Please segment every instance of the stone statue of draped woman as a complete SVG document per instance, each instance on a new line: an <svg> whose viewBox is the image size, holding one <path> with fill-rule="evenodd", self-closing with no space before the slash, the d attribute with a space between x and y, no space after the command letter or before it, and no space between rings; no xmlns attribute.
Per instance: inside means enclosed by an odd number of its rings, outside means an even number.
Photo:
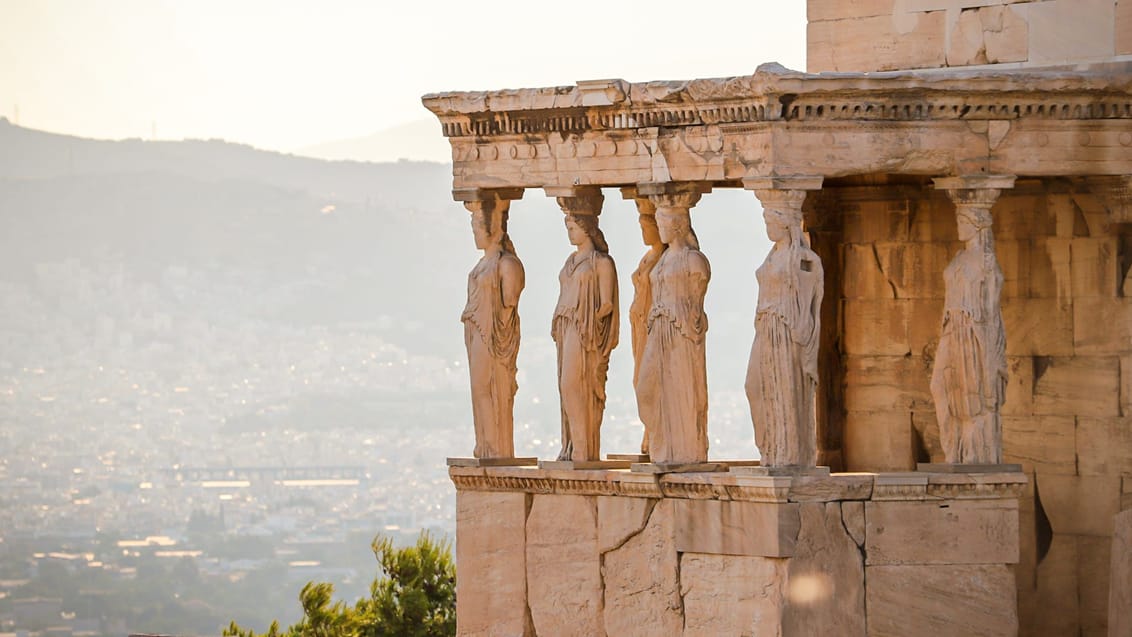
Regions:
<svg viewBox="0 0 1132 637"><path fill-rule="evenodd" d="M643 240L649 249L642 257L637 268L632 275L634 294L629 313L634 361L633 386L637 387L639 380L641 363L646 343L649 313L652 305L651 274L665 248L660 239L655 216L655 207L650 214L640 214L639 219ZM640 449L642 454L649 454L649 444L648 423L638 408L638 412L645 427Z"/></svg>
<svg viewBox="0 0 1132 637"><path fill-rule="evenodd" d="M945 298L940 340L936 351L930 387L936 410L941 442L946 462L960 464L997 464L1002 462L1002 439L1000 408L1004 401L1008 370L1005 355L1005 334L1000 305L1003 276L995 257L989 208L959 206L958 211L959 238L965 245L945 269Z"/></svg>
<svg viewBox="0 0 1132 637"><path fill-rule="evenodd" d="M517 390L516 362L520 339L520 326L517 308L520 294L524 287L524 269L506 232L507 212L505 203L486 201L466 204L473 209L471 222L477 248L484 251L483 256L469 274L467 303L461 317L465 327L465 342L468 355L475 436L474 457L479 458L514 458L513 423L514 396Z"/></svg>
<svg viewBox="0 0 1132 637"><path fill-rule="evenodd" d="M567 214L565 220L569 239L578 249L569 256L559 275L560 293L552 321L552 336L556 344L561 405L562 445L558 460L595 461L600 459L600 431L606 400L606 383L610 353L618 342L619 319L616 269L595 215Z"/></svg>
<svg viewBox="0 0 1132 637"><path fill-rule="evenodd" d="M708 408L705 341L708 323L704 307L704 299L711 274L708 260L701 251L691 227L688 206L658 206L656 217L661 241L667 245L650 274L651 304L647 321L647 332L636 389L639 409L648 430L650 459L656 463L696 463L706 461L708 452L707 413Z"/></svg>
<svg viewBox="0 0 1132 637"><path fill-rule="evenodd" d="M755 336L751 351L746 382L746 387L756 439L763 466L815 466L817 461L815 397L818 377L817 367L824 274L820 259L810 248L803 229L800 207L783 206L780 210L767 206L764 212L768 236L775 244L756 274L759 286L755 323Z"/></svg>

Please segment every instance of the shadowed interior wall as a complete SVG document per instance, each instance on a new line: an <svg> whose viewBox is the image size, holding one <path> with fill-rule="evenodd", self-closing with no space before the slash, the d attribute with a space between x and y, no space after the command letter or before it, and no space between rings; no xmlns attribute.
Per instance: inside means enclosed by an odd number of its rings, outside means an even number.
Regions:
<svg viewBox="0 0 1132 637"><path fill-rule="evenodd" d="M1020 180L1012 191L1004 191L993 209L996 252L1005 280L1002 299L1010 377L1002 418L1005 462L1021 463L1031 482L1021 500L1021 560L1017 568L1021 635L1101 634L1106 624L1114 514L1132 506L1132 289L1128 225L1114 224L1102 203L1082 182L1068 179ZM901 471L914 469L916 462L943 462L929 382L942 313L944 268L958 250L954 207L944 194L925 184L884 184L884 177L859 178L827 185L822 214L831 215L829 201L836 200L839 221L820 222L814 245L824 244L822 228L841 226L839 289L829 304L840 312L842 335L827 337L842 359L844 413L830 415L830 424L844 417L843 455L847 471Z"/></svg>

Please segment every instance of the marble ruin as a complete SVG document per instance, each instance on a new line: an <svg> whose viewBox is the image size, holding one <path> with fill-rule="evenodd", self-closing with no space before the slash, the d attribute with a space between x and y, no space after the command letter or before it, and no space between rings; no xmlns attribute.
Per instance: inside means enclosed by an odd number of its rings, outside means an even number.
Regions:
<svg viewBox="0 0 1132 637"><path fill-rule="evenodd" d="M458 629L460 635L812 635L836 626L843 635L1126 635L1132 628L1132 80L1132 2L1125 0L808 0L808 72L765 63L749 76L681 81L593 80L562 87L425 95L452 147L454 196L472 212L472 232L484 255L470 275L465 325L476 439L474 458L449 460L457 495ZM724 187L750 190L752 215L761 206L773 249L758 270L758 299L746 386L761 466L710 459L704 299L712 271L693 231L697 201ZM563 446L558 462L515 457L512 427L523 269L505 232L510 203L539 188L559 202L574 251L563 268L552 330L558 350ZM619 304L613 258L639 259L628 314L639 415L645 429L641 456L632 468L603 460L600 435L609 352L618 343ZM614 187L637 206L645 254L610 254L598 225L602 203Z"/></svg>

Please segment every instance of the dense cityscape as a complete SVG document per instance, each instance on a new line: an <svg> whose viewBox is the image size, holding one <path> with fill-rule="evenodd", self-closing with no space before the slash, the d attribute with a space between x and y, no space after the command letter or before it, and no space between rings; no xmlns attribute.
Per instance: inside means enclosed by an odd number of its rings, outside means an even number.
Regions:
<svg viewBox="0 0 1132 637"><path fill-rule="evenodd" d="M331 581L337 598L350 601L364 594L378 571L369 544L380 533L405 546L423 531L452 540L456 502L444 458L470 455L473 442L460 317L465 273L476 257L460 207L445 199L447 166L423 163L373 164L317 162L220 143L108 144L36 133L0 122L0 141L20 151L26 161L0 165L0 206L5 210L0 280L0 634L63 636L155 632L214 635L231 620L258 629L299 618L298 592L307 581ZM560 445L555 350L548 329L558 267L569 249L552 201L533 199L514 235L528 256L515 436L518 453L554 459ZM711 428L713 457L748 457L755 451L741 384L753 296L728 297L726 289L750 285L749 256L740 245L717 241L720 291L708 301L713 322ZM622 325L623 343L613 354L602 445L606 452L634 452L642 435L632 391L628 325ZM634 214L611 213L608 234L634 260L641 249ZM399 263L440 263L444 276L405 277ZM732 222L722 215L701 234L705 242L734 231ZM210 166L238 163L245 176L239 182L212 176ZM627 304L631 263L619 271Z"/></svg>

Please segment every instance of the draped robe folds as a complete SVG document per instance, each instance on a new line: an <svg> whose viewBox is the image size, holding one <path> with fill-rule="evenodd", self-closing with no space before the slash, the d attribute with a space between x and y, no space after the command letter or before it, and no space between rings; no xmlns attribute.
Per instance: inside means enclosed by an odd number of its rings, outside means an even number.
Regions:
<svg viewBox="0 0 1132 637"><path fill-rule="evenodd" d="M707 428L707 392L705 339L708 323L703 303L710 276L710 268L706 257L698 250L690 248L676 249L670 247L662 255L650 275L652 302L647 321L647 333L636 390L641 419L647 423L651 460L658 463L692 463L706 461L708 449Z"/></svg>
<svg viewBox="0 0 1132 637"><path fill-rule="evenodd" d="M757 271L759 293L755 322L755 336L751 350L746 387L757 444L761 453L763 466L815 466L817 460L815 399L817 382L817 359L820 331L820 308L823 291L823 273L819 257L806 247L796 246L784 249L775 247ZM810 270L802 268L806 261Z"/></svg>
<svg viewBox="0 0 1132 637"><path fill-rule="evenodd" d="M650 249L642 258L632 276L634 295L629 311L629 320L631 329L632 351L634 360L633 387L637 388L647 335L647 322L652 303L650 276L663 251ZM644 413L638 407L638 414L645 428L640 451L646 455L649 451L648 440L650 423L646 421Z"/></svg>
<svg viewBox="0 0 1132 637"><path fill-rule="evenodd" d="M934 362L931 387L946 462L961 464L996 464L1002 462L1002 438L1000 408L1004 401L1007 370L1005 356L1005 335L999 302L1003 276L996 262L971 249L963 249L950 264L944 274L946 289L941 335Z"/></svg>
<svg viewBox="0 0 1132 637"><path fill-rule="evenodd" d="M513 403L517 389L516 362L520 338L519 316L515 307L505 308L503 295L505 270L502 266L510 259L520 278L518 289L522 288L522 264L513 254L484 255L469 274L467 303L461 317L465 327L465 342L468 354L475 436L474 456L478 458L514 457L513 424Z"/></svg>
<svg viewBox="0 0 1132 637"><path fill-rule="evenodd" d="M559 276L560 294L552 322L552 336L557 346L563 447L558 460L591 461L600 460L600 431L606 399L606 383L610 353L618 342L619 318L615 269L611 257L603 252L593 251L585 255L574 253L568 258ZM607 261L612 275L612 312L598 319L597 312L602 305L599 266L599 261Z"/></svg>

